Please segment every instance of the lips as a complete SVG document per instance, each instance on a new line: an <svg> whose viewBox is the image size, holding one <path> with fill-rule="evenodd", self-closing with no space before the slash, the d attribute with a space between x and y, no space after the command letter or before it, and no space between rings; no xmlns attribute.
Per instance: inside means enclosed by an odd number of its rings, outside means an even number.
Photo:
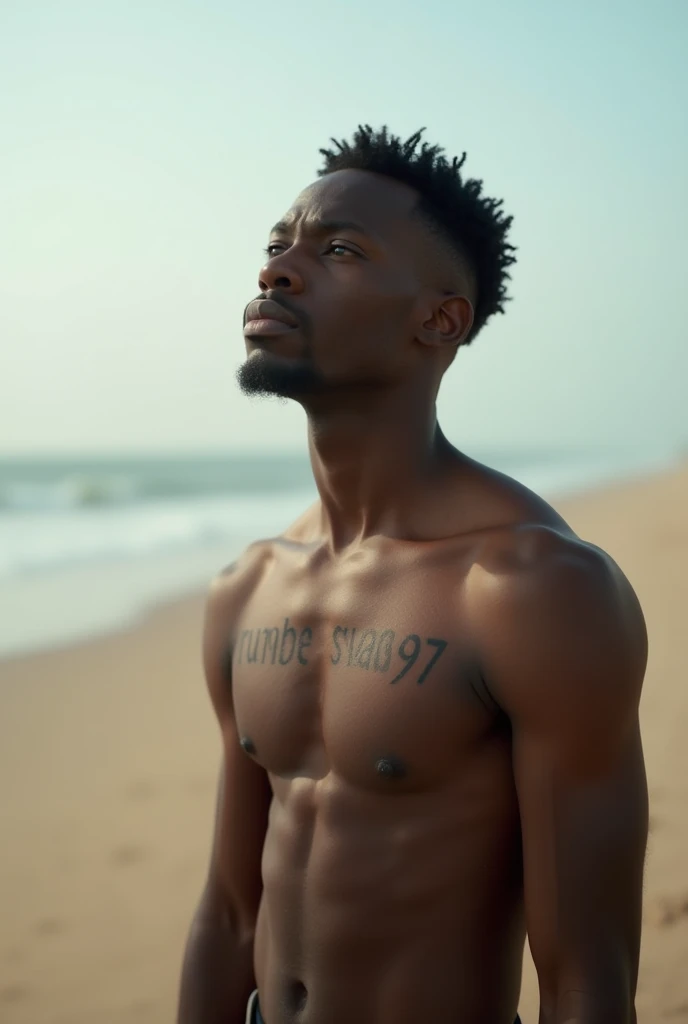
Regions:
<svg viewBox="0 0 688 1024"><path fill-rule="evenodd" d="M265 334L279 334L300 326L296 317L275 301L261 298L250 303L246 311L244 330L244 335Z"/></svg>

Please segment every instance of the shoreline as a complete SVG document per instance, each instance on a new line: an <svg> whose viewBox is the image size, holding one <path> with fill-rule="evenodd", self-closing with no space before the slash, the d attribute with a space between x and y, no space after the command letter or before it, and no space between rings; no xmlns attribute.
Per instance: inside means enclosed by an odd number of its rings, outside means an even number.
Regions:
<svg viewBox="0 0 688 1024"><path fill-rule="evenodd" d="M202 679L200 643L205 590L194 591L157 604L124 628L61 647L0 660L0 800L7 822L0 855L0 1018L4 1024L126 1024L160 1024L172 1020L183 945L208 864L220 750L219 735ZM637 1003L639 1021L688 1016L688 822L685 818L688 770L684 724L688 719L688 646L683 641L688 594L688 465L558 499L552 502L581 537L604 548L619 564L640 596L650 633L650 657L641 710L651 805L651 829L646 872L643 945ZM537 990L532 965L526 954L520 1012L526 1024L537 1019Z"/></svg>

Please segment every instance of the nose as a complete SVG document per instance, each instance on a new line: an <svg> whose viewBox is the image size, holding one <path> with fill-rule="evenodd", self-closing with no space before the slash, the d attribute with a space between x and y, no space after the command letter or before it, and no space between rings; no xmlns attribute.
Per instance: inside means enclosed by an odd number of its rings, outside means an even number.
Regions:
<svg viewBox="0 0 688 1024"><path fill-rule="evenodd" d="M294 294L300 294L304 288L303 277L295 265L296 261L290 254L290 249L282 253L271 257L265 264L259 274L259 287L261 292L267 292L278 289Z"/></svg>

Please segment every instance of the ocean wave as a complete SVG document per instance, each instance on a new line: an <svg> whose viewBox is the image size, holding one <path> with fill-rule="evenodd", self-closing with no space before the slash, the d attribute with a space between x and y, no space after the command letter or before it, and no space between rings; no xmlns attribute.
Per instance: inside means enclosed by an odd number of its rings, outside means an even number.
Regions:
<svg viewBox="0 0 688 1024"><path fill-rule="evenodd" d="M136 559L141 556L224 542L233 550L238 542L246 543L258 536L270 535L286 527L314 497L311 493L299 491L288 495L263 496L227 495L216 498L194 499L105 507L96 511L91 507L61 508L49 515L44 506L37 510L25 510L21 515L0 516L0 578L52 570L88 562Z"/></svg>
<svg viewBox="0 0 688 1024"><path fill-rule="evenodd" d="M134 500L137 496L135 482L125 477L68 477L55 482L9 480L0 486L0 509L19 512L44 510L48 512L64 509L121 504Z"/></svg>
<svg viewBox="0 0 688 1024"><path fill-rule="evenodd" d="M156 462L137 464L133 459L119 466L109 467L103 465L62 467L62 472L51 472L50 465L25 463L16 467L0 464L0 513L49 512L81 508L94 509L192 497L219 496L223 494L264 494L271 491L290 491L308 485L310 469L306 460L286 456L281 458L235 460Z"/></svg>

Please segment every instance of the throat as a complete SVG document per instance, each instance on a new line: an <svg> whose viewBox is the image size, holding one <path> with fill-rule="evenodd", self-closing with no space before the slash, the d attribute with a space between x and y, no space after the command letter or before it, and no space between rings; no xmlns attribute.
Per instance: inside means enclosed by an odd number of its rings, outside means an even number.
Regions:
<svg viewBox="0 0 688 1024"><path fill-rule="evenodd" d="M418 513L419 508L435 504L435 496L446 487L446 481L456 463L456 453L436 428L436 438L378 437L375 431L368 434L365 445L319 445L311 439L311 463L321 502L321 530L323 535L331 537L333 549L338 550L378 534L402 540L424 540L424 528Z"/></svg>

